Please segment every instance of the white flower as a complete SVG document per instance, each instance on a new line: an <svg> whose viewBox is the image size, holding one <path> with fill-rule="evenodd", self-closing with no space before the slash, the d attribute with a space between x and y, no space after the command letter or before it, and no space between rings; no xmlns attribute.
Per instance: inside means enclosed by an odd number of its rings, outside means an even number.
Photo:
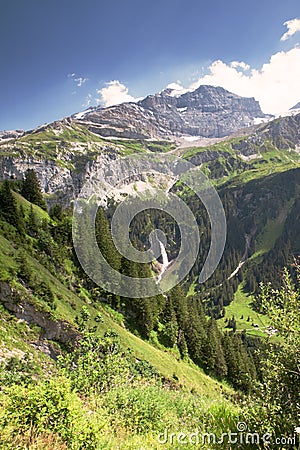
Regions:
<svg viewBox="0 0 300 450"><path fill-rule="evenodd" d="M300 426L299 426L295 428L295 433L300 434Z"/></svg>

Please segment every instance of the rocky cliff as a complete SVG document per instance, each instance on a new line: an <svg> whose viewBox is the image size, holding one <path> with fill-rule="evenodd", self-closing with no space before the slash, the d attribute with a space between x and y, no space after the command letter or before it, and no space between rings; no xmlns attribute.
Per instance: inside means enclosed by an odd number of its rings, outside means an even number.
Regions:
<svg viewBox="0 0 300 450"><path fill-rule="evenodd" d="M253 98L244 98L229 92L220 87L202 85L193 92L188 92L180 96L176 97L170 89L165 90L158 94L151 95L136 103L125 103L107 108L98 107L79 115L74 115L73 119L85 125L92 132L105 136L112 136L139 139L153 138L158 139L173 139L182 135L215 138L224 137L239 129L253 124L254 118L265 117L257 101Z"/></svg>
<svg viewBox="0 0 300 450"><path fill-rule="evenodd" d="M36 324L43 330L44 338L57 341L61 343L74 346L80 338L80 333L67 322L53 318L50 313L38 309L34 304L30 303L24 294L19 292L16 288L9 285L9 283L0 281L0 301L8 311L12 312L17 318L23 320L29 324Z"/></svg>
<svg viewBox="0 0 300 450"><path fill-rule="evenodd" d="M262 114L258 104L254 99L245 99L229 93L223 89L203 86L196 91L177 97L172 96L170 90L148 97L137 104L129 103L105 109L93 108L80 118L76 117L65 119L23 134L19 137L6 138L0 141L0 179L22 179L27 168L33 168L36 172L46 195L48 205L58 202L64 205L69 205L71 201L77 197L85 181L96 172L102 173L104 177L114 166L113 162L123 156L131 153L164 152L170 152L187 157L189 149L177 151L170 141L152 141L142 139L120 140L100 137L98 133L115 134L117 128L120 133L139 138L151 135L174 137L170 132L181 127L181 132L199 133L199 127L204 127L203 117L209 117L206 130L229 130L231 117L236 117L235 124L243 122L243 118ZM284 158L289 158L300 152L300 115L280 118L267 123L247 128L228 140L222 140L219 146L201 148L191 153L193 164L203 164L219 160L226 160L230 157L235 160L232 170L244 168L244 162L258 158L262 159L264 154L276 150L289 152ZM121 179L122 173L114 175ZM224 118L217 121L216 116ZM231 107L234 112L229 114ZM122 118L119 111L123 112ZM293 155L289 151L294 150ZM185 114L187 119L183 120ZM198 119L198 129L196 125Z"/></svg>

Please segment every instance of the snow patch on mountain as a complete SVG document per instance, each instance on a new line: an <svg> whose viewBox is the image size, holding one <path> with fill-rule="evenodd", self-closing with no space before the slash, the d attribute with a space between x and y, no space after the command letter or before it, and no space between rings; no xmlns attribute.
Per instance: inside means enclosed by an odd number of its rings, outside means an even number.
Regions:
<svg viewBox="0 0 300 450"><path fill-rule="evenodd" d="M84 118L87 114L91 112L96 108L93 107L91 107L83 111L77 113L72 116L74 118L79 120Z"/></svg>

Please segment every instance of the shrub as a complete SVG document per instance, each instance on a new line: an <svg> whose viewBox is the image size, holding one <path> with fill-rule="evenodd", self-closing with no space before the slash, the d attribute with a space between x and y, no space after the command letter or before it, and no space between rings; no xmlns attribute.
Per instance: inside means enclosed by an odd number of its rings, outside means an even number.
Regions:
<svg viewBox="0 0 300 450"><path fill-rule="evenodd" d="M25 354L22 358L12 357L0 363L0 386L10 386L17 383L27 385L34 382L34 378L41 373L41 369L29 355Z"/></svg>
<svg viewBox="0 0 300 450"><path fill-rule="evenodd" d="M59 441L67 443L67 449L87 449L92 450L96 449L101 429L104 425L103 419L99 420L99 416L88 410L80 399L71 389L70 381L62 376L35 384L31 384L26 387L17 385L7 389L0 397L1 405L0 423L1 435L8 448L10 444L19 440L24 444L28 444L39 436L56 435Z"/></svg>

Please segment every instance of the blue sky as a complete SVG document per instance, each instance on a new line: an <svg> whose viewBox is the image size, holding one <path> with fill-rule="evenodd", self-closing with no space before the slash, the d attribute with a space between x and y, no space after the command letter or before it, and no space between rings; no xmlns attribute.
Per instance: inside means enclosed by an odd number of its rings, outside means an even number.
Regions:
<svg viewBox="0 0 300 450"><path fill-rule="evenodd" d="M0 19L0 55L1 59L0 82L0 129L29 129L84 109L99 102L108 105L124 100L130 100L160 91L170 84L180 92L197 87L199 83L218 84L241 95L254 96L261 101L264 112L278 112L300 101L300 22L292 21L300 17L299 0L286 0L282 3L272 0L236 1L162 0L142 1L134 0L107 2L96 0L79 1L75 0L2 0ZM281 38L289 30L289 35Z"/></svg>

